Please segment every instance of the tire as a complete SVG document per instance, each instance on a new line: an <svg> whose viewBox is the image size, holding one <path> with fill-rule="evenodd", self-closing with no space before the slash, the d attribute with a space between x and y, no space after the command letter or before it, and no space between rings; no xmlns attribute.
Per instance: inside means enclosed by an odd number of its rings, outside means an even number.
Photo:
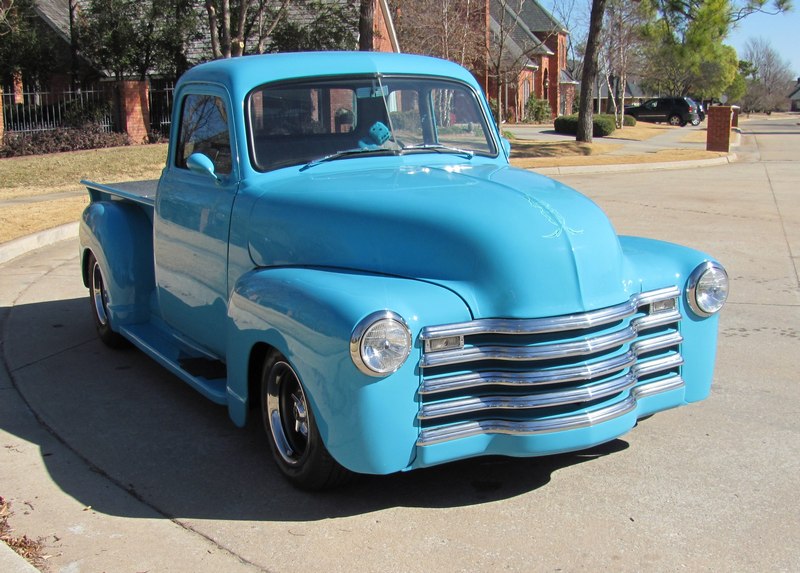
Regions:
<svg viewBox="0 0 800 573"><path fill-rule="evenodd" d="M687 123L678 115L676 114L674 115L673 115L668 118L668 122L670 125L677 126L683 126Z"/></svg>
<svg viewBox="0 0 800 573"><path fill-rule="evenodd" d="M105 345L117 349L129 347L129 342L123 337L112 329L108 307L109 298L101 268L94 254L90 253L88 258L89 300L98 336Z"/></svg>
<svg viewBox="0 0 800 573"><path fill-rule="evenodd" d="M693 126L697 126L700 124L701 120L699 118L691 121L691 123Z"/></svg>
<svg viewBox="0 0 800 573"><path fill-rule="evenodd" d="M261 406L263 423L274 459L282 474L296 487L306 490L320 490L336 487L349 480L353 474L333 459L325 447L318 430L314 415L298 376L287 360L277 352L273 352L266 359L262 370L261 385Z"/></svg>

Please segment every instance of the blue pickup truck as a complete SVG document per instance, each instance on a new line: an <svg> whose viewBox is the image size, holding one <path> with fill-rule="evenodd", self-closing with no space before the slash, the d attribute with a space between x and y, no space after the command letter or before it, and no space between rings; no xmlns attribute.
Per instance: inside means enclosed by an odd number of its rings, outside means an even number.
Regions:
<svg viewBox="0 0 800 573"><path fill-rule="evenodd" d="M537 456L584 449L614 439L632 429L640 417L705 398L709 394L715 356L718 315L728 292L728 278L721 264L695 250L650 239L618 235L603 212L589 199L554 180L509 166L509 143L501 137L479 85L467 70L446 61L411 55L336 52L245 57L200 65L187 72L177 84L168 159L159 181L109 185L86 182L91 198L80 225L80 260L99 337L110 346L135 345L212 401L227 406L232 422L242 427L250 414L261 416L277 467L298 487L313 489L336 486L353 473L388 474L482 455Z"/></svg>

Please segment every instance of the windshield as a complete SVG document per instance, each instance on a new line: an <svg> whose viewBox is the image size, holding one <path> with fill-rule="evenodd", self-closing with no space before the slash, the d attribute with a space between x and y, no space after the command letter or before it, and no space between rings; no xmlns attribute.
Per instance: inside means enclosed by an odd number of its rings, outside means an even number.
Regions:
<svg viewBox="0 0 800 573"><path fill-rule="evenodd" d="M444 153L496 156L497 150L476 93L467 85L447 80L411 77L356 76L332 79L312 79L300 82L266 85L251 92L248 99L248 137L252 163L257 170L266 171L293 165L305 165L322 160L336 160L365 154Z"/></svg>

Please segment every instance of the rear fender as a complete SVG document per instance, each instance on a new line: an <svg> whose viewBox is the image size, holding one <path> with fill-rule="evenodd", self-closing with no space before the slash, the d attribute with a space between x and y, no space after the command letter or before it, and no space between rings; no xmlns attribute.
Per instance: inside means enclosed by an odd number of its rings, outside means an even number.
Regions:
<svg viewBox="0 0 800 573"><path fill-rule="evenodd" d="M147 321L149 317L149 305L154 286L152 223L149 217L139 206L121 201L102 201L91 203L84 211L79 229L80 250L84 283L88 288L89 279L88 258L91 251L99 262L109 294L109 308L112 323L116 326Z"/></svg>

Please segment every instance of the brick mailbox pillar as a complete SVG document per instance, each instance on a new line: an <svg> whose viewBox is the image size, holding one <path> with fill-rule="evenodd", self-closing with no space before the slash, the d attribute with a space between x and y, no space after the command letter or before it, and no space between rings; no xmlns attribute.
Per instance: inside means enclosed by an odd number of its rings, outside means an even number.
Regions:
<svg viewBox="0 0 800 573"><path fill-rule="evenodd" d="M706 149L709 151L729 152L730 148L730 138L732 115L732 110L730 106L713 106L708 108L707 141L707 145Z"/></svg>
<svg viewBox="0 0 800 573"><path fill-rule="evenodd" d="M150 129L149 116L148 85L146 81L130 80L124 80L117 83L118 95L118 116L120 124L119 128L128 134L133 144L141 144L147 142Z"/></svg>

